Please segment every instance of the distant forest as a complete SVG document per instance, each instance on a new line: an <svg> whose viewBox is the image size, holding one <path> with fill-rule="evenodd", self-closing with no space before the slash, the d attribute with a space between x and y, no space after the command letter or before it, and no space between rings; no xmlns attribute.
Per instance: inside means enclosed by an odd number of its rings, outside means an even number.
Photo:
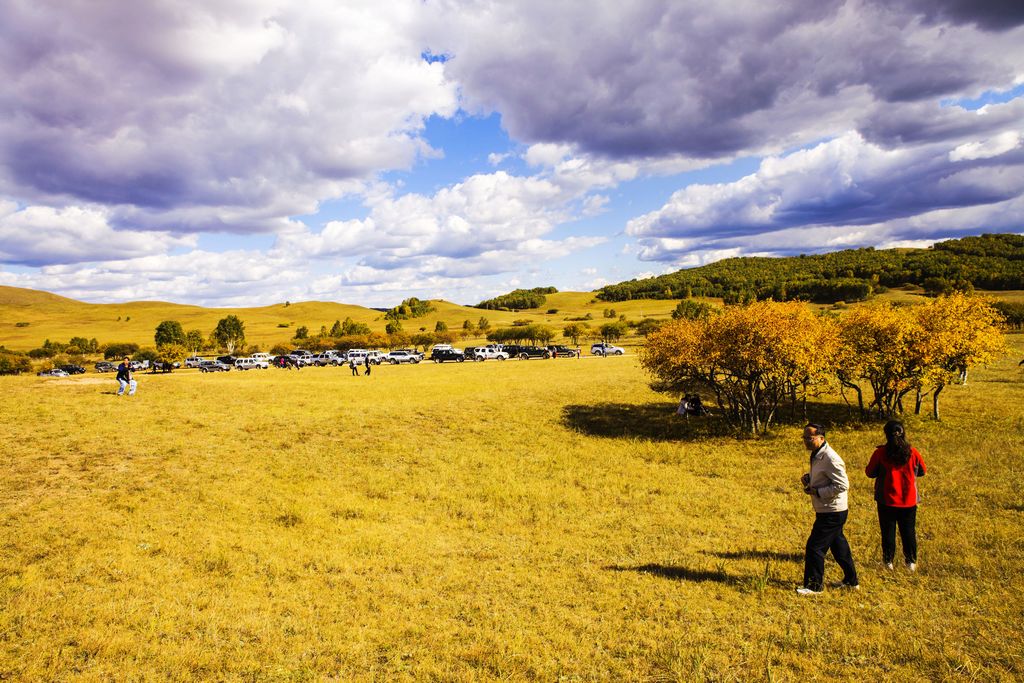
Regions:
<svg viewBox="0 0 1024 683"><path fill-rule="evenodd" d="M531 289L518 289L506 294L479 303L474 307L491 310L524 310L542 307L546 301L546 295L557 293L556 287L538 287Z"/></svg>
<svg viewBox="0 0 1024 683"><path fill-rule="evenodd" d="M598 291L597 298L611 302L638 299L671 299L695 296L720 297L727 303L739 303L771 298L778 301L802 300L824 303L860 301L887 288L910 284L921 286L929 293L942 294L954 291L1024 289L1024 236L1013 234L984 234L937 243L928 249L858 249L794 257L744 257L727 259L707 265L657 277L605 286Z"/></svg>

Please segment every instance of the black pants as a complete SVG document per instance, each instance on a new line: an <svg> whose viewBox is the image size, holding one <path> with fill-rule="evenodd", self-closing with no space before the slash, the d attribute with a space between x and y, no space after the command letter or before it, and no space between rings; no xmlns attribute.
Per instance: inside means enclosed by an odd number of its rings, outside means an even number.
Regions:
<svg viewBox="0 0 1024 683"><path fill-rule="evenodd" d="M896 550L896 531L898 527L903 550L904 558L907 563L917 563L916 518L916 506L905 508L887 506L879 503L877 507L880 527L883 562L890 563L894 561Z"/></svg>
<svg viewBox="0 0 1024 683"><path fill-rule="evenodd" d="M843 528L847 520L848 515L848 511L825 513L817 513L816 518L806 545L805 560L804 587L819 591L823 589L824 577L824 562L827 551L831 550L834 558L844 572L843 582L849 585L858 585L858 579L849 544L843 533Z"/></svg>

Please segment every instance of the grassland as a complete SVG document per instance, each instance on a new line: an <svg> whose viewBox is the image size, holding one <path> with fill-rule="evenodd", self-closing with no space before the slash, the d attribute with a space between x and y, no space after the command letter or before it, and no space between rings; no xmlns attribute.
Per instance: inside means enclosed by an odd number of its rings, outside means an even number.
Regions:
<svg viewBox="0 0 1024 683"><path fill-rule="evenodd" d="M233 314L245 322L247 342L267 349L278 343L288 344L299 327L306 326L314 335L324 326L331 327L334 321L348 318L369 325L373 331L383 332L386 322L381 311L354 305L328 302L302 302L251 308L209 308L154 301L119 304L94 304L77 301L45 292L0 286L0 344L10 349L23 351L40 346L46 338L65 342L73 336L95 338L100 342L132 342L152 347L155 328L163 320L178 320L186 330L197 329L208 335L222 317ZM405 331L413 333L422 328L433 331L437 322L442 320L451 330L459 330L467 319L475 324L483 316L494 326L510 326L514 320L526 319L533 323L546 323L558 328L566 324L566 319L591 314L598 323L604 322L603 313L607 307L636 320L647 317L668 318L677 302L666 300L643 300L612 304L596 301L591 292L562 292L549 296L546 305L540 309L520 312L482 310L439 300L432 302L436 310L425 316L403 322Z"/></svg>
<svg viewBox="0 0 1024 683"><path fill-rule="evenodd" d="M863 590L799 600L792 591L802 575L801 552L813 515L796 482L806 463L797 425L782 425L773 437L746 441L718 435L714 421L678 421L670 398L651 393L633 357L381 368L365 379L336 368L201 375L142 376L138 396L117 398L112 379L91 374L67 379L0 377L4 437L0 471L0 678L19 680L896 680L1021 680L1024 579L1021 482L1024 450L1024 379L1016 365L1024 350L1020 336L1012 339L1015 354L944 394L944 422L909 417L909 433L929 464L919 516L920 572L882 572L870 482L860 473L880 435L879 424L857 424L835 398L812 406L812 415L834 425L829 440L846 459L852 478L850 536ZM830 561L826 579L839 578Z"/></svg>

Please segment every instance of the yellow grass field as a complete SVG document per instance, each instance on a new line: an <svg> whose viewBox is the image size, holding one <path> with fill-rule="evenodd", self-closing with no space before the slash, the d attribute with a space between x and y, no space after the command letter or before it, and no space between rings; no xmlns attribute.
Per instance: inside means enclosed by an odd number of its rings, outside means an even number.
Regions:
<svg viewBox="0 0 1024 683"><path fill-rule="evenodd" d="M1024 446L1024 378L1016 363L1024 354L1024 339L1016 335L1011 356L943 393L944 422L909 415L908 433L929 464L919 516L919 574L881 570L872 488L862 469L881 436L880 425L852 422L838 397L812 406L812 416L834 425L828 440L846 458L852 481L849 533L863 590L798 599L803 545L814 517L797 481L807 462L798 423L780 425L771 438L739 440L716 433L715 421L675 419L673 398L651 393L634 356L384 367L356 379L344 368L141 376L138 395L116 398L110 374L66 378L0 377L3 447L0 453L0 678L7 680L307 680L582 681L1021 680L1024 676L1024 505L1020 492ZM840 578L830 560L825 579Z"/></svg>
<svg viewBox="0 0 1024 683"><path fill-rule="evenodd" d="M354 305L326 302L283 303L255 308L216 309L162 302L135 302L124 304L90 304L39 291L0 286L0 344L12 350L25 351L42 345L45 339L64 342L74 336L97 339L100 343L117 342L134 342L144 346L153 346L155 329L163 320L178 320L185 330L198 329L208 336L224 316L235 314L245 323L247 342L268 349L276 344L288 344L299 327L306 326L313 336L324 326L331 327L335 321L351 317L353 321L368 324L373 331L384 332L386 322L381 311ZM524 319L534 323L546 323L557 329L567 324L566 318L593 315L592 325L607 322L603 317L604 309L610 308L635 320L648 317L668 319L677 302L673 300L642 300L609 304L594 300L593 292L562 292L550 295L544 307L530 311L517 312L484 310L434 300L435 311L424 317L403 321L406 333L417 333L421 327L432 332L438 321L443 321L453 330L461 330L465 320L475 323L482 317L486 317L493 327L508 326L515 320Z"/></svg>

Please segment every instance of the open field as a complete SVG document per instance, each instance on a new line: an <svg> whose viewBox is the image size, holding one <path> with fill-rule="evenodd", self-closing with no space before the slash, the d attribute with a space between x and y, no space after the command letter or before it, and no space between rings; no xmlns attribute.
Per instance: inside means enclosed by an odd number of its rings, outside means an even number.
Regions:
<svg viewBox="0 0 1024 683"><path fill-rule="evenodd" d="M714 423L675 419L672 400L649 391L633 357L381 368L355 379L345 369L141 376L138 396L117 398L113 379L92 374L71 378L0 377L0 412L4 417L0 497L0 677L21 680L786 680L1020 680L1024 675L1024 538L1020 489L1024 451L1024 378L1015 363L1024 355L1024 338L1015 336L1013 357L972 373L969 386L946 389L943 422L909 417L909 434L929 464L919 516L920 573L881 571L871 486L862 469L881 434L880 425L848 422L844 405L815 404L812 415L837 425L828 439L847 460L852 482L849 535L864 586L860 592L798 599L802 547L814 516L797 483L806 461L795 423L763 440L715 436ZM826 580L839 578L830 560Z"/></svg>
<svg viewBox="0 0 1024 683"><path fill-rule="evenodd" d="M199 329L207 336L221 318L234 313L245 323L247 342L268 349L278 343L287 344L301 325L308 327L311 335L317 334L323 324L330 328L334 321L351 317L353 321L367 324L375 331L383 333L386 323L382 312L359 306L329 302L304 302L252 308L209 308L154 301L119 304L90 304L39 291L0 286L0 344L12 350L25 351L42 345L45 339L66 341L74 336L96 338L100 343L132 342L152 347L155 328L163 320L178 320L185 330ZM433 301L436 311L419 318L403 321L404 331L415 334L421 327L433 332L438 321L443 321L453 330L460 330L466 319L475 324L481 316L487 318L493 327L511 325L514 320L525 319L533 323L547 323L558 329L566 324L565 319L592 314L597 324L608 322L603 317L604 308L614 308L616 312L638 320L645 317L668 318L677 302L673 300L643 300L612 304L596 301L592 292L561 292L548 296L548 303L539 310L518 312L483 310L442 301Z"/></svg>

